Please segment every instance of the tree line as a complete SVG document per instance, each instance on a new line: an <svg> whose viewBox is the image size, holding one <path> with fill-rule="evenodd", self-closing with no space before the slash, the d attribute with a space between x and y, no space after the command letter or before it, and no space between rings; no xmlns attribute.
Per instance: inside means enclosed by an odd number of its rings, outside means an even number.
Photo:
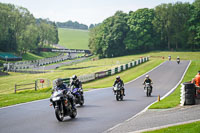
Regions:
<svg viewBox="0 0 200 133"><path fill-rule="evenodd" d="M153 50L195 50L200 49L200 0L195 0L192 4L179 2L173 4L171 3L158 5L153 9L146 8L140 9L136 11L130 11L128 14L121 11L117 11L114 15L106 19L100 24L90 30L89 47L92 52L102 58L107 57L112 57L136 53L147 52Z"/></svg>
<svg viewBox="0 0 200 133"><path fill-rule="evenodd" d="M86 30L91 29L97 26L98 25L100 24L90 24L89 28L88 26L84 24L80 24L80 23L76 21L74 22L70 20L66 22L56 22L57 27L59 28L63 28L76 29Z"/></svg>
<svg viewBox="0 0 200 133"><path fill-rule="evenodd" d="M16 5L0 3L0 51L9 52L13 52L21 54L28 52L26 51L37 52L36 49L39 48L48 46L50 44L57 44L59 40L58 39L58 30L55 22L51 22L47 20L43 19L36 19L26 8L15 6Z"/></svg>
<svg viewBox="0 0 200 133"><path fill-rule="evenodd" d="M66 22L57 22L56 24L58 28L64 28L77 29L88 30L88 26L87 25L78 23L77 21L73 22L70 20Z"/></svg>

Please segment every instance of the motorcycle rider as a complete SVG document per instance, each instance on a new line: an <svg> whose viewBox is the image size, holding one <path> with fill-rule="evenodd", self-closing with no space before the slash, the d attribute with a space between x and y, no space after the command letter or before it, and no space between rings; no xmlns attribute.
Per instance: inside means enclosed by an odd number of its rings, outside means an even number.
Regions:
<svg viewBox="0 0 200 133"><path fill-rule="evenodd" d="M70 83L70 87L74 85L76 88L82 89L82 82L78 79L76 75L73 75L72 78L72 82Z"/></svg>
<svg viewBox="0 0 200 133"><path fill-rule="evenodd" d="M143 84L144 85L147 83L149 83L151 88L151 91L153 87L152 86L152 81L149 77L149 75L146 75L146 77ZM145 90L145 87L144 88Z"/></svg>
<svg viewBox="0 0 200 133"><path fill-rule="evenodd" d="M76 109L75 106L74 96L71 94L70 90L70 88L67 88L65 84L64 84L62 79L60 78L59 78L55 80L56 85L55 89L60 90L66 90L65 94L67 95L70 102L72 106L72 109ZM68 93L69 91L70 93Z"/></svg>
<svg viewBox="0 0 200 133"><path fill-rule="evenodd" d="M192 81L192 83L194 83L196 87L196 90L197 94L200 94L200 71L198 71L197 75L195 77Z"/></svg>
<svg viewBox="0 0 200 133"><path fill-rule="evenodd" d="M171 55L168 56L169 61L171 61Z"/></svg>
<svg viewBox="0 0 200 133"><path fill-rule="evenodd" d="M180 62L180 58L181 57L177 56L177 61L178 65Z"/></svg>
<svg viewBox="0 0 200 133"><path fill-rule="evenodd" d="M113 86L114 86L119 83L120 84L122 88L123 94L125 97L125 92L124 83L120 78L120 76L117 76Z"/></svg>

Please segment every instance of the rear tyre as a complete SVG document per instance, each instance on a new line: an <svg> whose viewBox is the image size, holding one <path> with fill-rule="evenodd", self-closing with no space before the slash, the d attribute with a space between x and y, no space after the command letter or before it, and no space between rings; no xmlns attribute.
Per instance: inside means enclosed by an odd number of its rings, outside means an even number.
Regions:
<svg viewBox="0 0 200 133"><path fill-rule="evenodd" d="M71 118L75 118L77 114L77 110L75 109L73 109L72 114L70 116Z"/></svg>
<svg viewBox="0 0 200 133"><path fill-rule="evenodd" d="M121 96L121 101L123 101L123 93Z"/></svg>

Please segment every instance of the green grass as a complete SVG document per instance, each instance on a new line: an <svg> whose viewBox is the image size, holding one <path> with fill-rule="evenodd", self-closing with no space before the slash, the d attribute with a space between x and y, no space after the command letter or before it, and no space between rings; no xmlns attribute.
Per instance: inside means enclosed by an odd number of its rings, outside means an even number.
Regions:
<svg viewBox="0 0 200 133"><path fill-rule="evenodd" d="M32 90L17 92L16 94L12 93L13 94L0 94L0 107L4 107L6 106L13 105L21 103L23 103L36 100L44 99L50 97L51 93L50 93L51 88L43 88L45 89L36 90L38 91Z"/></svg>
<svg viewBox="0 0 200 133"><path fill-rule="evenodd" d="M90 49L88 48L89 40L89 32L85 30L79 30L71 29L63 28L59 28L58 30L59 40L59 44L67 48L72 49Z"/></svg>
<svg viewBox="0 0 200 133"><path fill-rule="evenodd" d="M195 122L187 124L179 125L170 127L157 130L144 132L142 133L199 133L200 131L200 121L196 122Z"/></svg>
<svg viewBox="0 0 200 133"><path fill-rule="evenodd" d="M23 61L28 60L36 60L44 58L53 57L59 55L59 53L44 52L41 52L40 55L36 55L32 53L26 52L28 53L26 53L22 55Z"/></svg>

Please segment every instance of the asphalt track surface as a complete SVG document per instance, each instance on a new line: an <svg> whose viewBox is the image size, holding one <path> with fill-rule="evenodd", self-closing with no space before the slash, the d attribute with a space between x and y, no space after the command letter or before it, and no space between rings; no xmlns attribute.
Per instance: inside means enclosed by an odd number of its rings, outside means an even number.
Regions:
<svg viewBox="0 0 200 133"><path fill-rule="evenodd" d="M85 93L85 106L81 107L78 107L78 114L75 119L71 119L68 117L65 118L64 122L58 122L55 116L53 107L49 107L49 99L9 107L0 109L0 133L21 133L25 132L34 133L53 133L57 132L62 133L97 133L106 132L110 128L118 124L123 122L141 111L146 107L153 102L157 100L157 95L163 96L168 92L179 82L189 63L189 61L182 61L179 65L174 61L167 61L149 73L150 77L153 81L153 92L151 97L146 97L144 92L142 83L145 77L143 76L125 85L126 91L126 95L123 101L116 101L114 96L112 92L112 88L108 88L91 91Z"/></svg>

